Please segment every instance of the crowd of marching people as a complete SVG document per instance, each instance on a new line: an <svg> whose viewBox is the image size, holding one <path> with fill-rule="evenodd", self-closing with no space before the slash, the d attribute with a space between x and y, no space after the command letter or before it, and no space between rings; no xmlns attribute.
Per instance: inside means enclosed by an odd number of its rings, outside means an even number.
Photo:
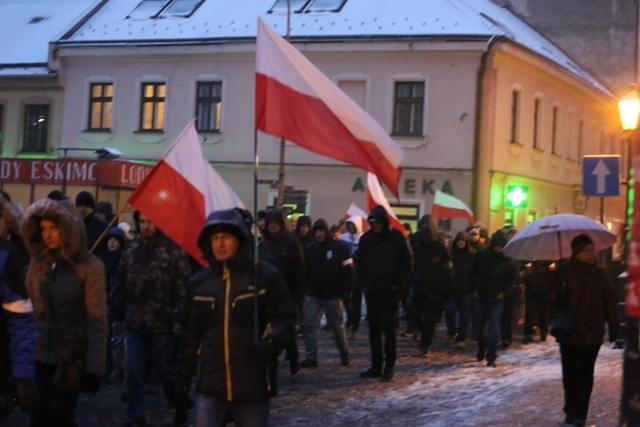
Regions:
<svg viewBox="0 0 640 427"><path fill-rule="evenodd" d="M416 357L428 359L438 322L444 322L452 352L475 345L477 361L496 369L499 350L511 347L515 329L522 323L523 345L548 339L551 312L568 307L574 312L574 333L557 338L562 358L566 426L584 426L593 383L593 367L608 324L609 341L616 340L618 326L612 284L597 258L589 237L583 234L573 239L571 259L562 263L550 261L520 262L504 256L503 249L517 231L508 226L489 234L480 222L456 233L453 238L425 214L414 233L392 227L388 212L381 206L374 207L366 218L353 216L334 225L302 215L292 225L280 209L260 210L255 217L242 208L212 212L195 238L206 266L191 257L156 227L150 218L138 210L134 214L136 236L126 222L119 223L110 202L96 202L92 194L82 190L73 200L56 190L23 211L4 191L0 200L0 267L3 339L1 351L0 411L6 415L15 404L31 415L31 426L75 426L74 412L81 393L96 393L104 381L124 383L124 426L145 426L145 392L151 382L159 382L168 404L175 409L174 425L183 426L193 409L197 426L223 426L232 420L239 426L267 426L271 398L277 394L278 357L285 359L291 375L329 361L318 360L318 335L323 319L333 335L341 366L351 364L349 342L357 338L362 319L367 318L370 364L358 377L391 381L396 373L396 338L416 340ZM407 329L397 333L403 320Z"/></svg>

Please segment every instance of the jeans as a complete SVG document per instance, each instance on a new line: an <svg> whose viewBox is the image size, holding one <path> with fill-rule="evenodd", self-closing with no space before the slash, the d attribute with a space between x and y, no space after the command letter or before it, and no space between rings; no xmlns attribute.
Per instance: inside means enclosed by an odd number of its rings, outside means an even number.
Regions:
<svg viewBox="0 0 640 427"><path fill-rule="evenodd" d="M457 335L456 341L463 342L466 340L469 324L471 319L472 308L471 293L464 293L462 294L455 294L450 297L445 304L445 315L447 326L448 334L452 336Z"/></svg>
<svg viewBox="0 0 640 427"><path fill-rule="evenodd" d="M321 299L305 296L305 334L304 338L305 348L305 358L311 360L317 361L317 338L318 322L321 310L324 310L329 327L333 331L336 345L341 354L348 353L349 347L347 342L345 329L343 321L342 306L340 299Z"/></svg>
<svg viewBox="0 0 640 427"><path fill-rule="evenodd" d="M368 311L369 337L372 367L376 369L382 369L383 362L390 367L395 366L396 358L396 323L397 319L399 298L394 295L389 295L377 294L365 292L365 299ZM384 355L383 352L382 335L384 334Z"/></svg>
<svg viewBox="0 0 640 427"><path fill-rule="evenodd" d="M268 424L268 419L270 400L268 399L257 401L242 401L226 402L214 399L201 394L197 396L196 411L196 426L221 427L226 426L229 421L233 420L236 427L266 427Z"/></svg>
<svg viewBox="0 0 640 427"><path fill-rule="evenodd" d="M497 347L504 302L502 298L479 297L475 300L474 311L474 332L478 340L478 344L481 350L486 349L486 357L488 361L493 362L497 357ZM488 322L488 333L485 337L485 327Z"/></svg>
<svg viewBox="0 0 640 427"><path fill-rule="evenodd" d="M145 422L144 411L145 384L150 368L154 368L160 378L165 396L168 402L172 404L174 398L175 380L175 366L173 358L175 339L172 334L148 334L126 331L126 338L127 352L126 356L127 384L127 422L141 423Z"/></svg>

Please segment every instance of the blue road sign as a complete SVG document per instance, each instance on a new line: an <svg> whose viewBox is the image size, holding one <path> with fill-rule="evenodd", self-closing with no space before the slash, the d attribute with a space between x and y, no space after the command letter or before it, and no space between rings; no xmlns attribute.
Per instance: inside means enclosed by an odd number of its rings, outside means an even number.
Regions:
<svg viewBox="0 0 640 427"><path fill-rule="evenodd" d="M594 155L592 156L584 156L582 164L583 174L583 196L618 196L620 189L620 155L611 156L603 155Z"/></svg>

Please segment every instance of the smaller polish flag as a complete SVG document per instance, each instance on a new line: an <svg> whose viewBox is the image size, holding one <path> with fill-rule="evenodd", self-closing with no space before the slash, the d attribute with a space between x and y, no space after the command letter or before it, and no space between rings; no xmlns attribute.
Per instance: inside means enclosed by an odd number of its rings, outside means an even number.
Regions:
<svg viewBox="0 0 640 427"><path fill-rule="evenodd" d="M432 218L467 218L470 224L475 223L473 211L462 201L439 190L436 190L436 192L432 209Z"/></svg>
<svg viewBox="0 0 640 427"><path fill-rule="evenodd" d="M202 264L207 265L197 245L197 238L208 214L215 210L228 209L245 206L233 190L203 157L194 119L187 126L170 147L145 179L130 196L128 202L148 218L164 233Z"/></svg>
<svg viewBox="0 0 640 427"><path fill-rule="evenodd" d="M376 175L368 171L367 178L367 210L370 211L377 205L382 205L387 211L391 225L404 233L405 229L390 206Z"/></svg>

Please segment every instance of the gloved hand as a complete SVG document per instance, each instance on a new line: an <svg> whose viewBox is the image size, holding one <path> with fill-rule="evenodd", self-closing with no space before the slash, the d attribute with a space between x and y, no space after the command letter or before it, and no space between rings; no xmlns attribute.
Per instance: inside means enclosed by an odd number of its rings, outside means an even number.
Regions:
<svg viewBox="0 0 640 427"><path fill-rule="evenodd" d="M96 394L100 386L100 381L101 379L99 375L91 373L85 372L82 378L81 390L87 393Z"/></svg>
<svg viewBox="0 0 640 427"><path fill-rule="evenodd" d="M38 399L38 391L34 381L25 379L16 379L16 384L15 389L17 402L21 409L25 412L31 413L35 409Z"/></svg>
<svg viewBox="0 0 640 427"><path fill-rule="evenodd" d="M260 364L266 364L277 356L277 349L276 344L272 337L267 336L258 341L251 350L251 356L253 360Z"/></svg>

